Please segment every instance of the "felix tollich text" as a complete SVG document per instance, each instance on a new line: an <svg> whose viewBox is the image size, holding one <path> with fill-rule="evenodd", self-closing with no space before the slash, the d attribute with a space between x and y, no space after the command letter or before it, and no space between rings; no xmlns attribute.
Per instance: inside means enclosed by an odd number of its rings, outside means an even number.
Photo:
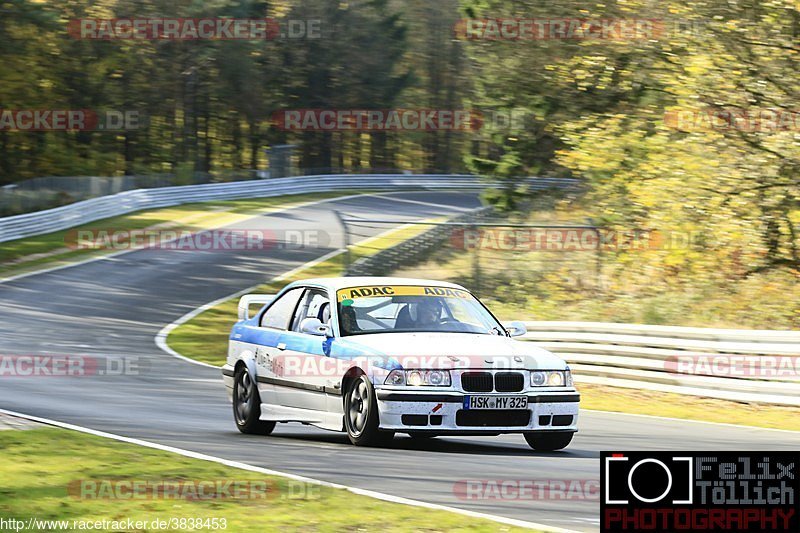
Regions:
<svg viewBox="0 0 800 533"><path fill-rule="evenodd" d="M766 457L755 463L749 457L740 457L735 463L729 460L720 461L717 457L698 457L695 464L695 479L700 504L729 505L792 505L795 501L794 488L787 482L795 480L795 463L784 463L773 461ZM704 479L705 473L709 473L712 480ZM768 482L766 487L764 481Z"/></svg>

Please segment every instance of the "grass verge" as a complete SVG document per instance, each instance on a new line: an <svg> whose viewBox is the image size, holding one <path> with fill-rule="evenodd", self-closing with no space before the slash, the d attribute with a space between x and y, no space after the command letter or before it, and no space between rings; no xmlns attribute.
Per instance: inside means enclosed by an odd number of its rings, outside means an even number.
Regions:
<svg viewBox="0 0 800 533"><path fill-rule="evenodd" d="M228 338L232 324L236 321L238 298L233 298L207 310L172 330L167 338L168 346L182 355L199 361L220 366L225 363L228 346ZM340 254L327 260L296 271L291 276L280 278L264 284L252 291L256 293L274 294L290 282L300 279L340 276L345 267L344 254ZM354 261L362 257L369 256L393 245L408 239L424 231L427 227L420 225L413 225L391 230L352 246L350 250L350 260Z"/></svg>
<svg viewBox="0 0 800 533"><path fill-rule="evenodd" d="M21 431L1 431L0 438L3 459L0 463L0 517L22 520L34 517L40 520L143 521L149 525L156 519L167 520L172 518L225 519L226 527L217 531L253 532L270 531L518 531L522 529L444 511L425 510L356 495L344 490L310 485L280 477L241 470L214 463L62 429L44 428ZM183 487L231 481L245 487L266 487L266 490L252 490L253 498L134 498L120 489L121 498L80 498L80 481L96 482L98 487L112 487L115 481L158 483L182 481ZM212 527L184 528L180 530L213 531ZM135 531L158 531L150 526ZM99 496L107 496L110 492L99 490ZM124 527L115 530L134 531ZM222 489L221 495L231 494ZM185 487L179 493L187 494Z"/></svg>
<svg viewBox="0 0 800 533"><path fill-rule="evenodd" d="M752 404L654 391L644 391L632 389L577 383L581 396L581 407L588 409L647 415L758 427L800 431L800 408L786 407L761 404Z"/></svg>
<svg viewBox="0 0 800 533"><path fill-rule="evenodd" d="M67 245L72 232L83 230L95 231L116 229L120 230L167 229L179 231L197 231L225 226L241 221L256 215L291 207L306 202L343 196L364 191L338 191L330 192L249 199L195 203L137 212L96 221L66 230L0 243L0 276L5 277L61 265L114 252L108 249L100 250L88 248L74 249Z"/></svg>

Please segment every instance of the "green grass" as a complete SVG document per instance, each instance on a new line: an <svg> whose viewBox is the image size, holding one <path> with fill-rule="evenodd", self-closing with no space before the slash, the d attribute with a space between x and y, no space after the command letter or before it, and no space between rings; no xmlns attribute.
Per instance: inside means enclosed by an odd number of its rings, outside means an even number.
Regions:
<svg viewBox="0 0 800 533"><path fill-rule="evenodd" d="M307 202L352 194L357 191L338 191L264 198L196 203L158 209L141 211L96 221L66 230L0 243L0 274L7 276L68 263L112 252L114 250L72 249L67 246L70 232L81 230L108 230L112 229L137 230L149 228L195 231L223 226L244 220L258 214Z"/></svg>
<svg viewBox="0 0 800 533"><path fill-rule="evenodd" d="M47 520L147 520L185 517L226 519L228 532L299 531L511 531L520 529L444 511L435 511L391 503L356 495L344 490L307 485L297 481L237 469L214 463L62 429L44 428L21 431L0 431L0 449L4 458L0 463L0 517L24 520L30 517ZM107 480L190 483L232 481L237 483L262 482L268 487L267 497L253 498L186 499L142 498L79 498L69 484L84 481L103 482ZM145 527L136 531L156 531ZM214 531L207 528L194 530Z"/></svg>
<svg viewBox="0 0 800 533"><path fill-rule="evenodd" d="M225 363L228 346L228 338L231 326L237 319L237 310L238 298L232 298L207 310L173 330L167 337L168 346L182 355L199 361L220 366ZM290 282L299 279L340 276L344 268L344 254L340 254L320 263L295 272L293 276L264 284L253 290L254 293L274 294ZM427 229L422 226L409 226L390 231L351 247L350 252L351 261L374 254L400 241L408 239Z"/></svg>

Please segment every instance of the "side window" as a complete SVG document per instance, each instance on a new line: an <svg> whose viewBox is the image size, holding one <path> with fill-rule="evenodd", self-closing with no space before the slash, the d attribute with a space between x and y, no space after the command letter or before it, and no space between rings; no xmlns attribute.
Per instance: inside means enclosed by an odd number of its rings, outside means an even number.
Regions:
<svg viewBox="0 0 800 533"><path fill-rule="evenodd" d="M296 288L289 291L271 304L261 317L260 326L265 327L284 330L287 328L290 319L297 306L298 301L303 292L303 288Z"/></svg>
<svg viewBox="0 0 800 533"><path fill-rule="evenodd" d="M297 309L292 320L291 327L291 331L299 331L301 322L306 318L318 318L324 325L330 317L329 300L327 293L320 289L308 289L302 299L300 304Z"/></svg>

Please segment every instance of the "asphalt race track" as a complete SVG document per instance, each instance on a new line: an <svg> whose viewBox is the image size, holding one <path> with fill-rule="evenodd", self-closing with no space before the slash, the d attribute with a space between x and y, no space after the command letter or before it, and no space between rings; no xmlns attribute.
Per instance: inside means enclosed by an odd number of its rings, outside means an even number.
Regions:
<svg viewBox="0 0 800 533"><path fill-rule="evenodd" d="M476 195L461 193L413 192L339 200L256 217L237 226L249 229L324 229L332 232L330 245L324 248L259 252L203 252L143 250L0 284L0 354L71 354L138 358L141 369L137 375L78 377L0 377L0 404L2 408L195 451L286 472L420 500L572 529L597 530L599 509L598 498L555 500L460 499L453 491L458 480L598 480L598 451L633 449L685 450L792 449L800 448L800 434L644 417L588 412L581 414L580 432L566 451L548 454L532 452L521 436L440 438L418 443L400 434L389 448L373 449L351 447L344 435L297 425L279 425L271 437L245 436L236 430L218 370L185 362L161 352L153 338L163 326L201 305L276 276L340 247L342 236L329 228L337 228L333 208L366 217L393 217L400 223L449 212L445 207L419 203L447 204L460 209L479 206Z"/></svg>

